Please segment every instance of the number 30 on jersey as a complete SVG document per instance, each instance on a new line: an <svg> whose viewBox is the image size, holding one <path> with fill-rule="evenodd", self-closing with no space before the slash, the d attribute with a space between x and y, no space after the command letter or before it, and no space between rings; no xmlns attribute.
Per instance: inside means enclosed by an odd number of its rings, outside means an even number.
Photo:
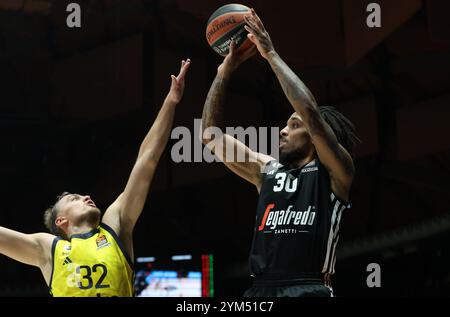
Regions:
<svg viewBox="0 0 450 317"><path fill-rule="evenodd" d="M296 191L297 190L298 182L298 178L294 178L292 175L285 173L277 173L275 176L277 183L273 188L274 193L275 192L280 192L284 190L287 192L291 193Z"/></svg>

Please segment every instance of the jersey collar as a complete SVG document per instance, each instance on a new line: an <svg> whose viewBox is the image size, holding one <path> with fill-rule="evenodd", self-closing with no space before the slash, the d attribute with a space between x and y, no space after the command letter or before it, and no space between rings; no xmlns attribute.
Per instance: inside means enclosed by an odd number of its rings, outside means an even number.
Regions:
<svg viewBox="0 0 450 317"><path fill-rule="evenodd" d="M99 229L97 228L94 229L88 232L80 234L74 234L70 236L70 240L75 238L78 239L88 239L93 236L99 232Z"/></svg>

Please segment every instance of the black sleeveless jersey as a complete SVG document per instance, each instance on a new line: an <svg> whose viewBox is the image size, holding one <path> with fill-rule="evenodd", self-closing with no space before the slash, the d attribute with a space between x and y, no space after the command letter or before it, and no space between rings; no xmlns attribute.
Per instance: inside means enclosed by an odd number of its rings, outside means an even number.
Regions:
<svg viewBox="0 0 450 317"><path fill-rule="evenodd" d="M258 205L254 235L250 256L250 269L253 276L262 278L293 279L302 278L310 275L333 274L336 257L336 248L339 238L339 225L343 211L349 207L340 200L332 193L329 173L317 158L302 168L290 169L273 160L267 164L262 175L263 179Z"/></svg>

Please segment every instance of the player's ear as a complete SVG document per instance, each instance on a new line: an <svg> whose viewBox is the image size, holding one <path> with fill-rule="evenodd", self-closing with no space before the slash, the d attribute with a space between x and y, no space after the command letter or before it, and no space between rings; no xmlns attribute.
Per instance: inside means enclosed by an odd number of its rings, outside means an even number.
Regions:
<svg viewBox="0 0 450 317"><path fill-rule="evenodd" d="M63 227L67 225L68 221L68 219L66 217L62 216L58 216L55 220L55 225L58 227Z"/></svg>

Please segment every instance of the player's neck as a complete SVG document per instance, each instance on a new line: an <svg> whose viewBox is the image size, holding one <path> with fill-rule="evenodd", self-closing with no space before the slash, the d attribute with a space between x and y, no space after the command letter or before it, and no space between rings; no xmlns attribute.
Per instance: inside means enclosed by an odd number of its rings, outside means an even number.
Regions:
<svg viewBox="0 0 450 317"><path fill-rule="evenodd" d="M290 164L289 163L289 168L295 169L298 168L303 167L313 161L316 157L315 153L312 153L307 156L301 159L295 161Z"/></svg>
<svg viewBox="0 0 450 317"><path fill-rule="evenodd" d="M90 223L85 222L77 225L70 225L67 231L67 236L70 238L72 235L77 234L83 234L88 233L95 229L97 226Z"/></svg>

